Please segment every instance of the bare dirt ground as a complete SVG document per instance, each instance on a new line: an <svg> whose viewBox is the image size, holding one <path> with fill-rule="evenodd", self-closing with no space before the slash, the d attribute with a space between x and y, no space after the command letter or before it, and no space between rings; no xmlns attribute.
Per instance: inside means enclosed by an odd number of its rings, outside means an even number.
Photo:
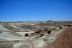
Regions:
<svg viewBox="0 0 72 48"><path fill-rule="evenodd" d="M72 48L72 27L68 27L70 28L66 28L63 32L62 35L61 33L59 38L56 38L58 39L47 47L48 48Z"/></svg>
<svg viewBox="0 0 72 48"><path fill-rule="evenodd" d="M72 48L71 44L72 46L72 26L68 24L69 25L65 25L58 23L59 24L53 23L52 24L46 23L34 24L30 24L18 23L1 23L0 26L0 48Z"/></svg>

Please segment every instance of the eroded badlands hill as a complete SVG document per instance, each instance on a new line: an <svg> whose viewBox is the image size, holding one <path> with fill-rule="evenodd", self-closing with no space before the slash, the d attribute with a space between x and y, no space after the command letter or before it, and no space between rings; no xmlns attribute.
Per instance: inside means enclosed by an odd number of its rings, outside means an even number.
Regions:
<svg viewBox="0 0 72 48"><path fill-rule="evenodd" d="M69 47L70 48L72 44L71 43L72 37L71 39L72 35L72 24L70 23L62 23L64 24L60 23L8 23L4 22L6 23L0 23L0 48L68 48Z"/></svg>

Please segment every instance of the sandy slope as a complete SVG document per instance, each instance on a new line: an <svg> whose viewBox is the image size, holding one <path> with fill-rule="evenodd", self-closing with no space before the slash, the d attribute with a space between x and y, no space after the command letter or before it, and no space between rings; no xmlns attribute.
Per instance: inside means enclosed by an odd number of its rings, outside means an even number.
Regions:
<svg viewBox="0 0 72 48"><path fill-rule="evenodd" d="M13 46L12 46L12 48L56 48L56 47L59 48L59 45L64 45L65 46L66 45L64 41L66 41L66 43L69 43L67 42L69 38L69 36L70 36L70 39L72 36L71 36L72 34L71 31L72 31L72 29L69 28L68 29L66 29L66 31L64 31L64 28L61 29L59 29L58 28L56 30L52 30L51 34L44 33L44 36L41 37L38 37L38 35L35 35L35 36L29 36L29 37L25 37L25 35L27 33L30 34L30 33L35 33L33 31L30 30L29 32L2 32L2 33L0 33L0 39L3 39L1 40L2 41L2 40L6 40L11 42ZM6 28L3 25L0 25L0 29L2 29L2 30L6 30L6 31L10 29L11 31L12 29L10 27L12 27L13 28L16 29L16 28L19 29L19 27L18 26L16 26L16 24L10 24L9 26L4 25L9 28ZM19 41L19 42L13 43L13 42L15 42L15 41ZM60 48L65 48L62 46ZM67 45L68 47L71 44ZM59 36L61 34L61 37ZM64 44L61 43L64 42ZM71 41L71 39L69 41ZM66 32L64 33L64 32ZM68 32L70 32L68 33ZM62 35L62 34L64 34ZM58 45L58 44L60 44ZM67 34L66 33L67 33ZM70 35L71 34L71 35ZM59 37L60 37L60 38Z"/></svg>
<svg viewBox="0 0 72 48"><path fill-rule="evenodd" d="M66 28L66 31L65 29L61 35L60 33L60 36L54 43L50 44L51 45L46 48L72 48L72 28Z"/></svg>
<svg viewBox="0 0 72 48"><path fill-rule="evenodd" d="M62 32L62 30L54 31L50 35L45 35L45 36L36 39L35 37L20 37L20 36L18 36L16 33L13 34L13 33L7 32L7 33L5 32L4 33L1 33L0 38L3 38L9 41L15 41L15 40L19 40L20 42L17 43L16 44L13 44L13 48L27 48L22 45L26 45L29 48L28 46L31 46L31 48L32 48L32 46L34 46L34 48L45 48L45 47L47 44L49 44L55 41L58 35L59 34ZM22 35L21 33L17 33L19 34ZM44 41L45 38L47 41ZM30 43L26 45L26 43ZM31 41L29 42L29 41ZM8 37L7 37L8 36ZM33 45L32 45L33 44Z"/></svg>

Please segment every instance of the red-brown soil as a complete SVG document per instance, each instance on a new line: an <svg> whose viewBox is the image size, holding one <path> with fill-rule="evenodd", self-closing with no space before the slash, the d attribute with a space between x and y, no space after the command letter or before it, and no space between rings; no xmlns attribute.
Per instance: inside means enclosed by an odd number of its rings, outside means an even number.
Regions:
<svg viewBox="0 0 72 48"><path fill-rule="evenodd" d="M68 28L67 28L62 32L64 33L60 34L60 36L54 43L50 44L47 48L72 48L72 28L70 27Z"/></svg>

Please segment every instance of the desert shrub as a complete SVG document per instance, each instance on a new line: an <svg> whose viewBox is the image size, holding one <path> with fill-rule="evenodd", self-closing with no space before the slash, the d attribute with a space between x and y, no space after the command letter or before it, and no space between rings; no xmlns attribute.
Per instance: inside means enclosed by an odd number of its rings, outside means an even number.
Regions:
<svg viewBox="0 0 72 48"><path fill-rule="evenodd" d="M60 29L62 29L62 26L59 26Z"/></svg>
<svg viewBox="0 0 72 48"><path fill-rule="evenodd" d="M51 30L49 30L48 33L49 35L51 32Z"/></svg>
<svg viewBox="0 0 72 48"><path fill-rule="evenodd" d="M48 28L44 28L44 31L48 31Z"/></svg>
<svg viewBox="0 0 72 48"><path fill-rule="evenodd" d="M55 30L55 28L52 29Z"/></svg>
<svg viewBox="0 0 72 48"><path fill-rule="evenodd" d="M35 31L35 33L40 33L41 31L41 29L37 29L39 30Z"/></svg>
<svg viewBox="0 0 72 48"><path fill-rule="evenodd" d="M44 36L44 34L42 34L38 37L40 37Z"/></svg>
<svg viewBox="0 0 72 48"><path fill-rule="evenodd" d="M70 23L69 25L66 26L71 27Z"/></svg>
<svg viewBox="0 0 72 48"><path fill-rule="evenodd" d="M29 36L28 32L27 34L26 32L25 36Z"/></svg>

